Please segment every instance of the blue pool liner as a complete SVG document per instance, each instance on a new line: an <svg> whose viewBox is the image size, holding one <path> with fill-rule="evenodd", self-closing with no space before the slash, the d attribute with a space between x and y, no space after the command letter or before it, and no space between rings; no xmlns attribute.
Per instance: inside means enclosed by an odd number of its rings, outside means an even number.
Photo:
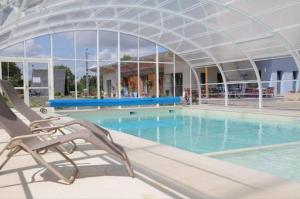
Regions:
<svg viewBox="0 0 300 199"><path fill-rule="evenodd" d="M52 107L56 108L63 107L73 107L94 106L103 106L101 107L108 106L133 106L144 105L165 104L179 104L180 102L180 97L162 97L160 98L134 98L110 99L79 99L75 100L65 99L61 99L49 100L49 106Z"/></svg>

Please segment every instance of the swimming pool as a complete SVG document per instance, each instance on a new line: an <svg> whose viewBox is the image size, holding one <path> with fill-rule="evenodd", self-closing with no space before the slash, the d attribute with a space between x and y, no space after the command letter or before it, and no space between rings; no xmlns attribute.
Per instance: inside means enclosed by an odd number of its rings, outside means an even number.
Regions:
<svg viewBox="0 0 300 199"><path fill-rule="evenodd" d="M300 142L300 126L296 120L281 118L273 118L269 116L263 116L242 114L210 112L198 110L184 109L142 109L138 110L105 110L94 112L75 112L70 114L73 118L82 119L87 119L106 128L119 131L142 138L178 148L197 153L204 154L222 153L228 151L288 143ZM253 157L240 155L236 155L215 157L217 158L254 168L255 162L260 162L266 156L259 157L254 155L261 153L258 151L252 153ZM263 170L273 169L270 165L264 166ZM280 173L285 177L284 173L280 170L274 174ZM289 158L296 159L293 155ZM248 162L242 160L250 160Z"/></svg>
<svg viewBox="0 0 300 199"><path fill-rule="evenodd" d="M300 173L299 175L300 167L300 143L294 145L282 147L277 147L259 150L260 151L252 151L240 153L227 154L216 156L214 156L218 159L228 161L240 165L266 172L273 174L273 175L282 177L291 180L295 181L300 182Z"/></svg>

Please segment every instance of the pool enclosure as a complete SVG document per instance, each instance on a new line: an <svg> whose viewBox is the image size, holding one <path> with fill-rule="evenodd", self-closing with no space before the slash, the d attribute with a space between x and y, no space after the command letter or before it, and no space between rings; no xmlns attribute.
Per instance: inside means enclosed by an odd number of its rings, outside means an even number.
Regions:
<svg viewBox="0 0 300 199"><path fill-rule="evenodd" d="M300 45L300 11L300 2L295 0L146 0L3 0L0 4L0 78L12 81L26 102L34 106L43 105L48 99L115 98L157 97L172 96L189 96L188 104L210 103L214 104L247 106L250 102L260 108L270 101L299 91Z"/></svg>

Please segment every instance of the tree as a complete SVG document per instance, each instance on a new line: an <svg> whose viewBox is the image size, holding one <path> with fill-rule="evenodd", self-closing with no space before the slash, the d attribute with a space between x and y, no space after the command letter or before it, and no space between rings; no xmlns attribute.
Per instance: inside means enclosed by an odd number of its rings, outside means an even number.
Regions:
<svg viewBox="0 0 300 199"><path fill-rule="evenodd" d="M14 87L22 87L24 86L24 82L22 76L22 71L17 65L15 62L2 62L2 77L4 80L8 80L12 83Z"/></svg>
<svg viewBox="0 0 300 199"><path fill-rule="evenodd" d="M70 94L71 91L75 91L75 76L69 67L68 67L64 65L57 65L55 66L54 67L54 71L57 70L65 70L65 90L64 88L65 92L64 95L70 95Z"/></svg>
<svg viewBox="0 0 300 199"><path fill-rule="evenodd" d="M90 97L91 96L97 96L97 78L94 74L94 76L88 75L89 87L88 89ZM77 83L77 88L79 93L82 93L85 88L86 90L86 75L82 76L80 80Z"/></svg>
<svg viewBox="0 0 300 199"><path fill-rule="evenodd" d="M129 55L124 54L122 58L121 57L121 61L128 61L132 60L132 57Z"/></svg>

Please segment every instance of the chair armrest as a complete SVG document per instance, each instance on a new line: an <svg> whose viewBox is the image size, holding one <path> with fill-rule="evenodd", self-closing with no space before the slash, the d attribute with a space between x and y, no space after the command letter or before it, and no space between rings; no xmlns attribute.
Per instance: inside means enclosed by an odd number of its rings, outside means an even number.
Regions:
<svg viewBox="0 0 300 199"><path fill-rule="evenodd" d="M42 136L48 135L52 135L54 133L48 132L44 132L42 133L34 134L19 136L13 137L10 141L10 142L23 139Z"/></svg>
<svg viewBox="0 0 300 199"><path fill-rule="evenodd" d="M44 118L47 119L51 119L58 118L67 117L70 115L66 114L62 114L62 115L55 116L51 116Z"/></svg>
<svg viewBox="0 0 300 199"><path fill-rule="evenodd" d="M93 132L98 133L99 131L100 135L102 132L103 136L104 136L108 137L112 142L113 140L113 139L111 135L108 130L105 129L92 123L82 120L72 120L74 121L67 122L62 125L64 126L61 126L61 128L70 126L75 125L79 125Z"/></svg>
<svg viewBox="0 0 300 199"><path fill-rule="evenodd" d="M36 120L30 123L30 127L33 128L37 125L41 123L45 123L53 121L60 120L60 118L45 118L47 119L37 120Z"/></svg>
<svg viewBox="0 0 300 199"><path fill-rule="evenodd" d="M62 128L66 127L64 125L61 125L57 126L52 126L46 127L42 127L31 129L32 134L33 133L40 132L50 131L57 130L61 128ZM48 134L53 134L53 132L52 132Z"/></svg>
<svg viewBox="0 0 300 199"><path fill-rule="evenodd" d="M32 133L38 132L41 131L53 131L58 130L62 128L68 127L74 125L79 125L84 127L87 129L88 129L93 132L101 134L104 136L105 136L111 140L113 143L113 139L111 135L108 130L105 129L96 125L95 124L80 120L75 120L73 121L67 122L61 125L45 127L43 127L31 129Z"/></svg>

